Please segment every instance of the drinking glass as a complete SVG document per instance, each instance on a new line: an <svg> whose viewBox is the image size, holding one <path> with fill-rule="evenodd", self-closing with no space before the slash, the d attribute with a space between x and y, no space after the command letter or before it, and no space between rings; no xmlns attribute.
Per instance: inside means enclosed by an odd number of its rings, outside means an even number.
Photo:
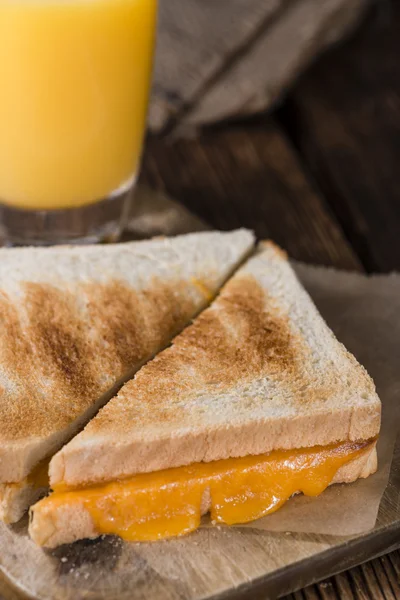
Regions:
<svg viewBox="0 0 400 600"><path fill-rule="evenodd" d="M26 244L81 243L117 239L123 226L139 167L144 135L151 78L157 13L157 0L0 0L0 239L5 244Z"/></svg>

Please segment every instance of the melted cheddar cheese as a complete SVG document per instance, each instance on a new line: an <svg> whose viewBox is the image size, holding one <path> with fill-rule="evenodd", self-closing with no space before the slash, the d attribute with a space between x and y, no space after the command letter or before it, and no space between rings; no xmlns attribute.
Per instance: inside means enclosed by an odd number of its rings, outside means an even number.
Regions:
<svg viewBox="0 0 400 600"><path fill-rule="evenodd" d="M61 505L83 505L91 516L96 531L100 534L116 534L129 541L151 541L185 534L199 528L202 513L210 509L212 520L217 523L236 524L255 520L279 509L294 493L301 492L310 496L316 496L326 489L333 479L339 468L358 457L370 446L371 442L347 443L296 450L274 451L267 455L250 456L197 464L150 473L137 475L128 479L86 488L69 490L62 484L56 487L53 494L41 502L50 510L55 510Z"/></svg>

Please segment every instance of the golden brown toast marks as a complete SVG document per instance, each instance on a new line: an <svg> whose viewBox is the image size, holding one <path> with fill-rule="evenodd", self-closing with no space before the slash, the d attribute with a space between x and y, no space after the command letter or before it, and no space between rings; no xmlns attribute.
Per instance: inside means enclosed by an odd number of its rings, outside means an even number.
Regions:
<svg viewBox="0 0 400 600"><path fill-rule="evenodd" d="M51 411L52 428L56 425L54 418L57 403L63 402L58 415L59 426L64 426L80 409L85 410L90 399L104 391L101 373L113 371L117 379L132 365L143 359L151 352L153 345L171 337L193 314L194 300L184 295L185 283L178 280L173 286L154 280L152 287L142 292L136 292L120 281L114 281L107 285L80 285L72 293L49 285L24 283L25 294L21 301L26 311L23 320L21 314L3 294L0 300L1 319L8 324L3 329L3 342L0 349L0 359L5 370L18 373L18 380L23 386L21 392L14 388L9 395L2 390L4 400L0 404L0 435L3 440L46 433L46 404ZM37 381L47 381L47 398L43 398ZM86 304L86 310L82 310L81 303Z"/></svg>
<svg viewBox="0 0 400 600"><path fill-rule="evenodd" d="M188 393L215 386L217 393L228 390L239 382L243 383L268 374L273 377L295 378L298 367L307 350L302 341L291 329L287 318L273 299L267 296L253 276L242 276L229 281L218 301L218 310L208 310L201 314L185 332L184 336L178 336L174 343L173 351L164 351L143 369L136 379L126 385L120 393L128 398L130 393L140 393L140 412L127 402L124 418L118 423L118 429L128 431L137 424L136 418L148 410L154 420L160 423L177 416L177 412L186 410L185 406L180 406L180 399ZM108 426L109 418L106 411L101 411L90 425L92 433ZM167 404L169 411L164 410ZM174 411L170 408L175 404Z"/></svg>

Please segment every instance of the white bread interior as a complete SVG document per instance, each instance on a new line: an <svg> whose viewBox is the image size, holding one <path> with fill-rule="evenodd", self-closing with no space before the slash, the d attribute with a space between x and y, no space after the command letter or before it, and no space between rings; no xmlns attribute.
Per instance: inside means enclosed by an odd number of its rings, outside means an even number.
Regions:
<svg viewBox="0 0 400 600"><path fill-rule="evenodd" d="M24 515L29 507L38 501L41 497L45 496L48 491L48 487L37 487L25 480L15 484L0 484L0 520L9 524L18 522Z"/></svg>
<svg viewBox="0 0 400 600"><path fill-rule="evenodd" d="M29 532L34 542L48 548L52 548L86 538L94 538L101 535L96 529L90 514L83 503L61 504L55 509L40 502L31 508L31 520L29 528ZM340 467L331 483L349 483L361 478L365 478L376 471L377 465L376 444L372 442L358 458ZM210 507L210 495L207 489L203 497L202 514L206 514Z"/></svg>
<svg viewBox="0 0 400 600"><path fill-rule="evenodd" d="M272 243L262 243L258 252L226 283L218 299L173 341L172 345L139 371L84 429L51 460L49 473L52 485L63 482L72 487L127 477L142 472L150 472L199 462L266 453L276 449L292 449L345 441L373 440L379 433L381 406L373 382L364 369L336 338L323 320L309 296L297 279L284 253Z"/></svg>
<svg viewBox="0 0 400 600"><path fill-rule="evenodd" d="M79 430L116 391L115 386L120 384L162 348L205 307L237 266L253 250L254 235L245 229L232 232L209 232L123 244L67 247L0 249L0 322L2 329L2 343L0 347L0 483L21 483L21 490L14 487L3 488L2 514L13 521L32 500L31 490L22 484L24 479L43 458L54 453Z"/></svg>

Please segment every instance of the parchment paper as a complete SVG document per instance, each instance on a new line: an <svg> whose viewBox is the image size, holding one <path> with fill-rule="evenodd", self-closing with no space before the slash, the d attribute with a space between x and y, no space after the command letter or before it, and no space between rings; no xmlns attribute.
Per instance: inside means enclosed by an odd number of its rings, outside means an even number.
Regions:
<svg viewBox="0 0 400 600"><path fill-rule="evenodd" d="M374 378L383 404L383 424L379 447L379 471L368 479L351 484L333 486L318 498L312 499L299 496L292 499L277 513L253 523L247 528L204 527L190 536L151 544L129 544L109 536L93 541L83 541L45 553L28 539L26 520L11 528L0 523L0 567L10 580L33 596L47 600L57 597L72 600L81 598L141 600L150 597L158 600L186 598L196 600L227 590L290 564L313 556L343 543L347 536L356 536L373 527L382 495L387 484L395 437L398 430L400 386L399 364L400 348L400 275L370 277L295 264L298 275L335 333L366 367ZM129 230L137 235L165 234L205 228L205 224L181 210L179 205L167 198L141 189L141 200L134 205ZM149 211L154 209L155 219L143 218L143 201ZM167 220L160 217L163 213L168 215Z"/></svg>

